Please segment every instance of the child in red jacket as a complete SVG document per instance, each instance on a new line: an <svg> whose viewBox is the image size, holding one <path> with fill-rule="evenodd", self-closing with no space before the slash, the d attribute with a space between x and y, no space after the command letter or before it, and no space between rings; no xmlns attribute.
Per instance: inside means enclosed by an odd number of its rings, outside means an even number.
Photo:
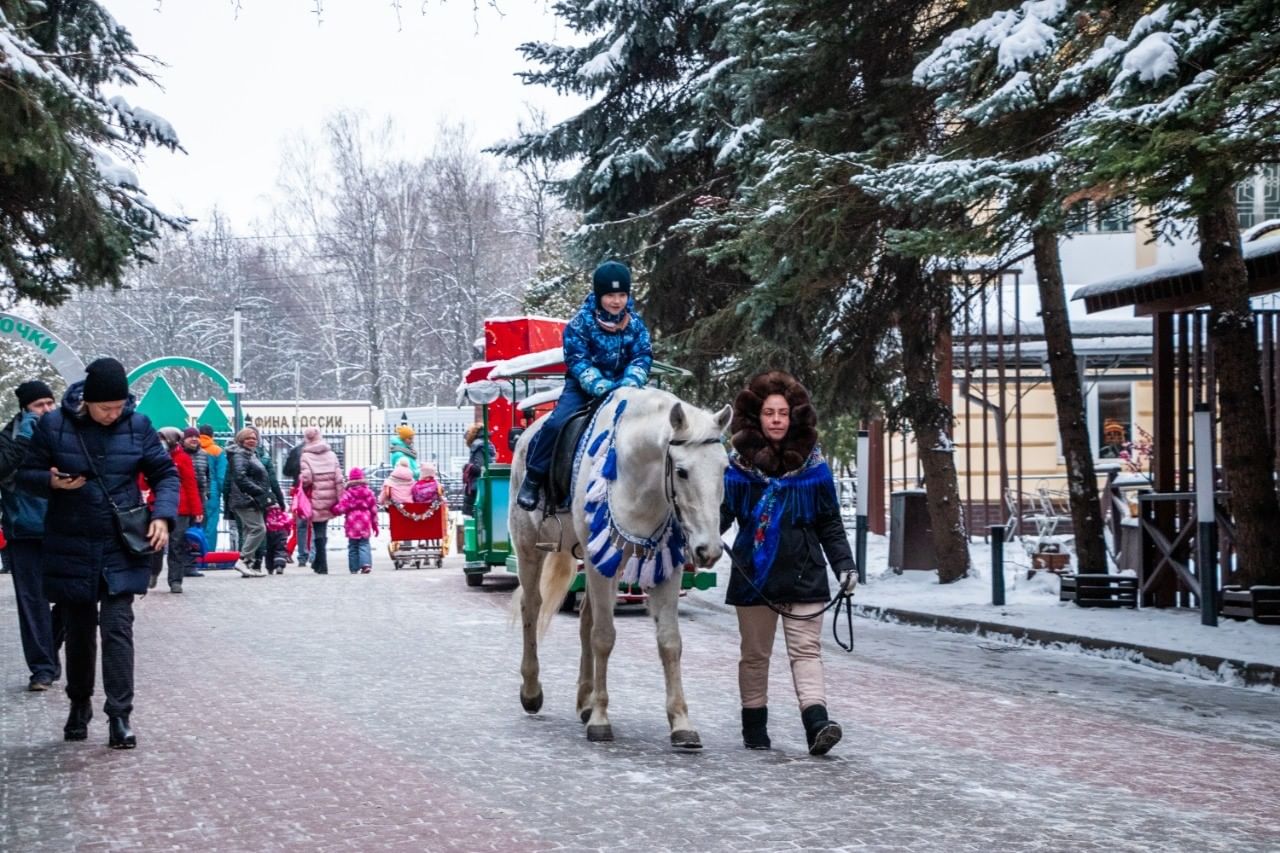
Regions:
<svg viewBox="0 0 1280 853"><path fill-rule="evenodd" d="M170 536L167 550L168 560L168 580L170 593L183 593L183 577L200 576L190 550L186 544L185 533L189 526L203 524L203 504L191 455L183 446L183 433L175 427L163 427L158 432L178 471L180 488L178 513ZM155 586L162 568L164 556L162 551L152 558L150 586Z"/></svg>

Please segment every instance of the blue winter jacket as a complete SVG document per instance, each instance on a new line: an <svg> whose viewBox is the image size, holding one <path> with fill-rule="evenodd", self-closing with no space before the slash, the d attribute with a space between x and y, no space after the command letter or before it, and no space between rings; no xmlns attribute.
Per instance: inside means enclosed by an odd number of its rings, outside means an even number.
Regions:
<svg viewBox="0 0 1280 853"><path fill-rule="evenodd" d="M86 603L97 601L104 580L107 595L147 593L151 558L129 554L120 542L112 509L104 493L104 486L118 507L126 509L143 503L137 477L142 473L155 496L151 517L172 523L176 519L179 494L178 472L147 417L136 412L131 396L121 417L110 426L102 427L81 411L83 382L69 387L60 408L46 414L36 423L28 453L19 474L19 487L49 501L42 552L46 596L53 602ZM91 479L78 490L51 490L50 468L77 474L92 471L78 436L82 437L100 477Z"/></svg>
<svg viewBox="0 0 1280 853"><path fill-rule="evenodd" d="M645 387L652 362L651 341L647 328L635 309L633 300L628 299L627 309L631 317L627 326L622 332L610 333L600 328L596 321L598 309L595 294L588 294L581 308L565 329L563 336L564 361L570 378L576 381L588 393L598 395L593 389L598 386L601 379L609 381L609 391L625 380L637 387Z"/></svg>
<svg viewBox="0 0 1280 853"><path fill-rule="evenodd" d="M3 530L6 537L12 539L40 539L44 534L44 521L48 502L17 487L16 482L13 488L7 488L0 492L0 500L3 504ZM39 417L31 412L23 411L18 414L7 428L13 430L13 438L27 446Z"/></svg>

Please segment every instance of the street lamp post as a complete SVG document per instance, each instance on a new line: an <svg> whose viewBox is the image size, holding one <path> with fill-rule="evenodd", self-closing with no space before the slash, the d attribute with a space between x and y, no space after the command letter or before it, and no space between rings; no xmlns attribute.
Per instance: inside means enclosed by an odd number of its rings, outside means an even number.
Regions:
<svg viewBox="0 0 1280 853"><path fill-rule="evenodd" d="M869 444L869 430L859 429L857 440L857 458L858 472L856 508L855 553L859 583L866 583L866 557L868 530L868 510L870 485Z"/></svg>

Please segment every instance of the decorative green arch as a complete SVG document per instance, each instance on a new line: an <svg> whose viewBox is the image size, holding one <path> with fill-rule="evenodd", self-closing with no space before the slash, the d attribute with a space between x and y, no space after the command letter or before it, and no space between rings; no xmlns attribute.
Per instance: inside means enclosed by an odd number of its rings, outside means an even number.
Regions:
<svg viewBox="0 0 1280 853"><path fill-rule="evenodd" d="M194 358L175 356L154 359L136 367L128 376L128 381L131 385L139 379L149 373L168 368L187 368L205 375L222 388L223 392L230 396L230 382L224 374L206 363Z"/></svg>

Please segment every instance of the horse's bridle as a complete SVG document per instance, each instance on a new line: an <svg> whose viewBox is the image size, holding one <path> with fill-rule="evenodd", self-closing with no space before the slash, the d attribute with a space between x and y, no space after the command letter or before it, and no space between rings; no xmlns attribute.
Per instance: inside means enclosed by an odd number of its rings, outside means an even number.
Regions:
<svg viewBox="0 0 1280 853"><path fill-rule="evenodd" d="M676 495L674 482L675 474L674 460L671 455L671 447L688 445L699 446L715 444L721 444L720 436L711 437L694 441L686 439L674 439L669 441L665 455L665 473L664 478L665 496L673 511L682 536L687 542L688 536L679 502Z"/></svg>

